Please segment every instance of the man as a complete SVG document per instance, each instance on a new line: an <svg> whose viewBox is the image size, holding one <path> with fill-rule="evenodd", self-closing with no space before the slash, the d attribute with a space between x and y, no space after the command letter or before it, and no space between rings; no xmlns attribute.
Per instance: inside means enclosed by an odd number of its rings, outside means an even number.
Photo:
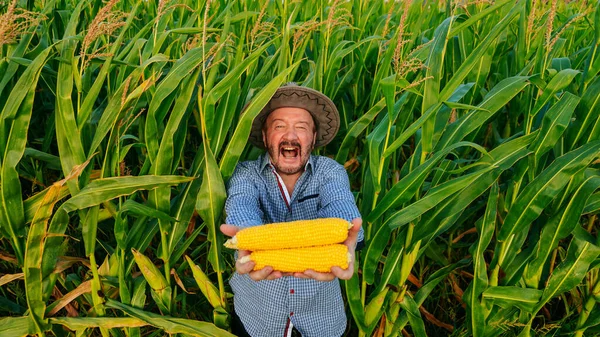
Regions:
<svg viewBox="0 0 600 337"><path fill-rule="evenodd" d="M279 88L265 108L258 114L253 123L250 138L251 143L268 151L255 161L243 162L238 165L228 184L228 197L225 207L227 225L221 225L221 232L232 237L240 228L278 222L333 217L343 218L353 223L346 243L352 256L352 261L346 270L333 266L330 273L320 273L310 270L301 273L285 274L268 267L253 272L254 262L236 263L236 272L230 281L234 294L233 332L240 336L290 336L293 326L302 336L327 337L342 336L347 323L339 283L336 278L350 279L354 271L354 254L357 242L363 240L362 221L350 189L347 173L344 168L332 159L311 154L312 148L323 146L331 141L339 129L339 114L333 102L320 92L293 84L288 84ZM239 250L238 259L250 252Z"/></svg>

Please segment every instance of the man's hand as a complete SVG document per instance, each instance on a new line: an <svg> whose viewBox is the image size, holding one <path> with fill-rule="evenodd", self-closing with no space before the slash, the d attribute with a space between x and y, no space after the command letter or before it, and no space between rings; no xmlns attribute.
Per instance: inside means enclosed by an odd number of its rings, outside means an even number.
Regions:
<svg viewBox="0 0 600 337"><path fill-rule="evenodd" d="M253 281L258 281L266 279L271 280L279 278L284 276L282 272L278 271L273 271L273 268L269 266L256 271L252 271L255 265L255 262L251 261L244 263L239 262L241 258L245 256L250 255L250 251L244 250L238 250L238 258L236 261L236 269L237 273L242 274L248 274ZM220 225L221 232L226 235L232 237L236 235L236 234L241 228L236 226L227 224Z"/></svg>
<svg viewBox="0 0 600 337"><path fill-rule="evenodd" d="M311 278L320 281L330 281L335 279L336 277L345 280L351 279L354 273L355 251L359 231L362 225L362 218L356 218L352 220L353 227L349 231L348 236L344 243L348 248L348 251L351 255L351 260L346 270L336 266L332 267L330 273L321 273L309 269L302 273L294 273L293 276L300 278Z"/></svg>

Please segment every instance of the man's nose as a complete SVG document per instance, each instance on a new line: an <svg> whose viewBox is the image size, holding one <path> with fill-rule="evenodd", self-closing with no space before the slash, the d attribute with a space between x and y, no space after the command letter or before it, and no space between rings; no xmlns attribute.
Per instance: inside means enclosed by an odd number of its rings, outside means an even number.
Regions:
<svg viewBox="0 0 600 337"><path fill-rule="evenodd" d="M293 128L290 128L285 132L284 136L284 140L296 140L298 139L298 135L294 129Z"/></svg>

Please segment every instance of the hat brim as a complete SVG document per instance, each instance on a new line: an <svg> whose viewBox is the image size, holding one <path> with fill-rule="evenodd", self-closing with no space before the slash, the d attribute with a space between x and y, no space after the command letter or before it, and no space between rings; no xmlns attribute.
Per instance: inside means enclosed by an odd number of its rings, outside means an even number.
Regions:
<svg viewBox="0 0 600 337"><path fill-rule="evenodd" d="M315 147L321 147L326 145L333 140L339 129L340 120L338 111L333 102L327 96L313 89L296 85L287 85L279 88L268 103L255 118L253 122L249 140L252 144L262 149L266 149L262 135L262 127L268 116L271 112L279 108L288 107L293 107L305 109L312 115L317 127L317 133L315 143Z"/></svg>

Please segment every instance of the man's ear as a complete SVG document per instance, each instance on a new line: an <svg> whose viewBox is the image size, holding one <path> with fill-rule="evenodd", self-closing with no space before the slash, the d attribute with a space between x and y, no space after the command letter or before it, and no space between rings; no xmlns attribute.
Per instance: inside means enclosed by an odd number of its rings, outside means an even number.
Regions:
<svg viewBox="0 0 600 337"><path fill-rule="evenodd" d="M265 147L267 146L266 135L264 128L262 131L262 135L263 143L265 146Z"/></svg>

